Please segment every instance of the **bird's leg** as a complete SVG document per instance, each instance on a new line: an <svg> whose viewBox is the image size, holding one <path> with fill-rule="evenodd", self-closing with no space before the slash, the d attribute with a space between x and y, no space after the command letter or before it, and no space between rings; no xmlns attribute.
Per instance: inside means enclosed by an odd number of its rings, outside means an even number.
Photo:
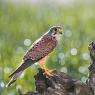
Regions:
<svg viewBox="0 0 95 95"><path fill-rule="evenodd" d="M42 70L44 70L44 73L42 73L48 77L53 76L52 71L53 70L48 70L50 69L46 68L45 64L41 65L40 65Z"/></svg>
<svg viewBox="0 0 95 95"><path fill-rule="evenodd" d="M54 76L53 75L52 70L48 70L50 69L46 68L45 64L46 60L47 57L44 58L39 61L39 62L41 69L45 72L43 74L47 76L48 77Z"/></svg>

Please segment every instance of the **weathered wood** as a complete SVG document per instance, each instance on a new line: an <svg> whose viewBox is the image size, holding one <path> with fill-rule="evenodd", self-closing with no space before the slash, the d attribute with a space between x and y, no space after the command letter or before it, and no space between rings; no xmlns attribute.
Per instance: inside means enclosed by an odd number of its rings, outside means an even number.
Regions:
<svg viewBox="0 0 95 95"><path fill-rule="evenodd" d="M91 88L93 93L93 95L95 95L95 42L91 42L89 45L90 56L91 58L91 63L89 67L89 73L88 84Z"/></svg>

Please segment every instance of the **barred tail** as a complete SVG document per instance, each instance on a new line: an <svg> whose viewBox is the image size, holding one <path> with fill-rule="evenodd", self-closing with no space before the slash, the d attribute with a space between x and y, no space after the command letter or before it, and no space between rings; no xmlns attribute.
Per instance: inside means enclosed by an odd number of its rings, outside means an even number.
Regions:
<svg viewBox="0 0 95 95"><path fill-rule="evenodd" d="M13 75L13 76L7 85L7 87L11 86L12 82L13 83L19 78L23 71L21 71L17 73Z"/></svg>
<svg viewBox="0 0 95 95"><path fill-rule="evenodd" d="M25 61L21 64L22 65L18 67L13 73L8 76L11 78L12 78L8 84L7 87L8 87L18 79L24 70L30 66L30 65L34 63L31 63L34 61L31 60L27 60Z"/></svg>

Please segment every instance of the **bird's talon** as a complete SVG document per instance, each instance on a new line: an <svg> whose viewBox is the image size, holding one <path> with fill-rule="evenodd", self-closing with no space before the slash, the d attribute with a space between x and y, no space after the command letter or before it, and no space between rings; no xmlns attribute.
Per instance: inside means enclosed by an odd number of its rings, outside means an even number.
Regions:
<svg viewBox="0 0 95 95"><path fill-rule="evenodd" d="M47 76L48 77L52 77L53 75L53 73L51 72L44 72L43 74Z"/></svg>
<svg viewBox="0 0 95 95"><path fill-rule="evenodd" d="M44 71L43 75L46 75L48 77L54 76L53 75L52 71L54 70L50 70L46 68L42 68L43 72Z"/></svg>

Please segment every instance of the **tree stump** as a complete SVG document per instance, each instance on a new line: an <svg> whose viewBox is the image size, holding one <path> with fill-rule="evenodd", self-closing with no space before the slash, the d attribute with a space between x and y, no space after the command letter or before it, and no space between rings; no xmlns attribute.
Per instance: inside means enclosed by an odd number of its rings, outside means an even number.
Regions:
<svg viewBox="0 0 95 95"><path fill-rule="evenodd" d="M36 92L28 92L24 94L22 93L20 89L18 90L19 94L20 95L95 95L95 42L93 42L89 44L89 48L91 60L91 63L88 69L89 69L89 76L86 83L83 83L79 80L74 79L68 75L62 72L55 71L57 70L52 71L53 76L49 77L48 77L44 74L44 70L40 68L39 67L39 71L35 77Z"/></svg>

